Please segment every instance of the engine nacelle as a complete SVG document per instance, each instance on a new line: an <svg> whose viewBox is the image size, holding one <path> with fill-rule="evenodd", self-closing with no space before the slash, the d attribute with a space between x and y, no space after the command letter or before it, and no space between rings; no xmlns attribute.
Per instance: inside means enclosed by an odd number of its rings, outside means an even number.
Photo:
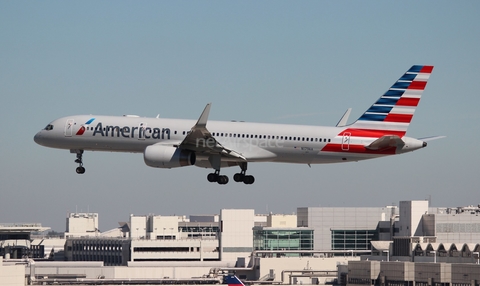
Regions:
<svg viewBox="0 0 480 286"><path fill-rule="evenodd" d="M172 168L195 165L196 160L196 156L194 152L182 149L177 148L172 146L156 145L147 146L144 152L144 160L146 164L151 167L162 168Z"/></svg>

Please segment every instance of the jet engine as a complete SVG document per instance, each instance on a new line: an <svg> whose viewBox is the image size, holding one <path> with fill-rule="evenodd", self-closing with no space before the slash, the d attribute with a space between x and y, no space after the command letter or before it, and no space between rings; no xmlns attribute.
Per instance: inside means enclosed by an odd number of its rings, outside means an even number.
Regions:
<svg viewBox="0 0 480 286"><path fill-rule="evenodd" d="M162 168L172 168L195 165L196 160L196 156L194 152L187 150L177 148L172 146L156 145L147 146L144 152L144 160L146 164L151 167Z"/></svg>

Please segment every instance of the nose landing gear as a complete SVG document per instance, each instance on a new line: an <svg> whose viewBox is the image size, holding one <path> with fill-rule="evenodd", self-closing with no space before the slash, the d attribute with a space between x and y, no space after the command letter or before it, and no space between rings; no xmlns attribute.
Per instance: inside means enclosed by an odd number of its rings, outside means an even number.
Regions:
<svg viewBox="0 0 480 286"><path fill-rule="evenodd" d="M71 153L76 153L76 158L75 163L79 164L79 165L76 169L76 173L79 174L84 174L85 172L85 168L83 166L82 156L84 151L82 150L71 150Z"/></svg>

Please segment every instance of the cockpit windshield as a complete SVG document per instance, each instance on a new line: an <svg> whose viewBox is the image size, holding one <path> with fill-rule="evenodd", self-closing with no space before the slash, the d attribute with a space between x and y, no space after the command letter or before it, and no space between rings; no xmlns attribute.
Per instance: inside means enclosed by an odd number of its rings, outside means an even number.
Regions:
<svg viewBox="0 0 480 286"><path fill-rule="evenodd" d="M49 124L43 129L48 130L52 130L53 129L53 125L51 124Z"/></svg>

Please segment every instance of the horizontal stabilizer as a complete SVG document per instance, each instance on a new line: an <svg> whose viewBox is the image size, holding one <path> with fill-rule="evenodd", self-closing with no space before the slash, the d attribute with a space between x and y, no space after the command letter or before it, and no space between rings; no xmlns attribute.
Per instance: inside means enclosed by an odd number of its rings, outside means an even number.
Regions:
<svg viewBox="0 0 480 286"><path fill-rule="evenodd" d="M403 140L398 136L394 135L387 135L381 137L373 142L367 146L365 146L366 149L371 150L377 151L382 150L393 147L403 147L405 144Z"/></svg>
<svg viewBox="0 0 480 286"><path fill-rule="evenodd" d="M425 141L430 141L444 138L447 136L432 136L430 137L420 138L417 140L421 140L427 142Z"/></svg>

